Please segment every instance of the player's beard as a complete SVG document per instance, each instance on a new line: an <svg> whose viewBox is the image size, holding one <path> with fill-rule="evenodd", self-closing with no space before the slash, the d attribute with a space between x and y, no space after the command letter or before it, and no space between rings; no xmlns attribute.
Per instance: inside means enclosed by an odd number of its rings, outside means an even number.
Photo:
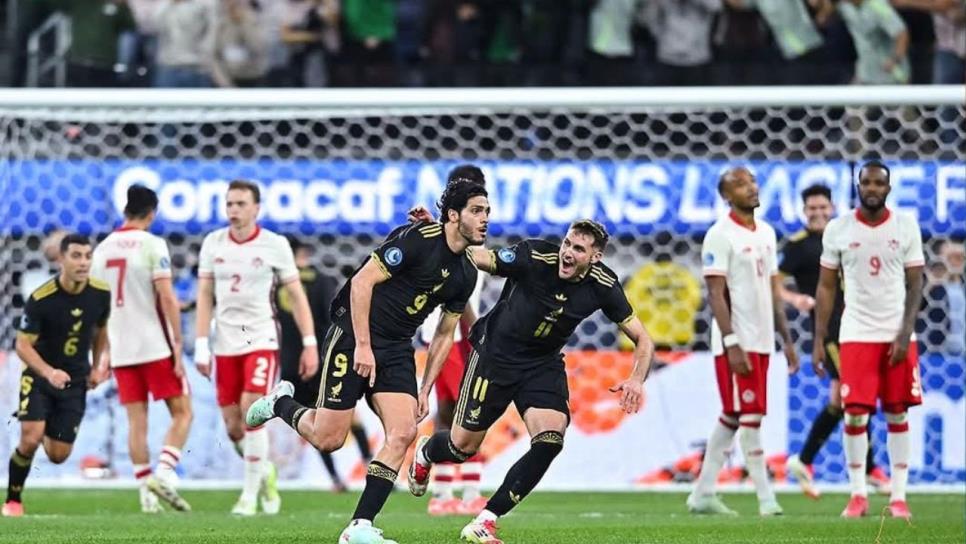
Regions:
<svg viewBox="0 0 966 544"><path fill-rule="evenodd" d="M485 238L482 238L478 241L473 237L475 230L467 226L461 219L458 224L458 232L469 245L481 245L485 242Z"/></svg>
<svg viewBox="0 0 966 544"><path fill-rule="evenodd" d="M885 207L885 198L872 197L878 200L877 202L870 202L868 198L869 197L865 197L860 193L859 197L861 205L867 210L874 213L879 211Z"/></svg>

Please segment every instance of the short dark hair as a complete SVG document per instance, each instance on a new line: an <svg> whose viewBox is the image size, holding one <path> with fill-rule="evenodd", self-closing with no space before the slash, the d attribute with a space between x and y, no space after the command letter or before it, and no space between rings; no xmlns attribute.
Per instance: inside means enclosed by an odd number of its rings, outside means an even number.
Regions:
<svg viewBox="0 0 966 544"><path fill-rule="evenodd" d="M592 245L600 251L604 250L609 240L610 236L603 224L591 219L582 219L572 223L569 229L591 236L594 240Z"/></svg>
<svg viewBox="0 0 966 544"><path fill-rule="evenodd" d="M481 169L476 166L468 164L464 164L456 167L450 171L447 181L447 185L455 183L467 183L485 185L485 177Z"/></svg>
<svg viewBox="0 0 966 544"><path fill-rule="evenodd" d="M232 181L231 181L228 187L228 191L235 190L246 190L252 192L254 203L259 204L260 202L260 191L259 187L256 183L245 180L237 179Z"/></svg>
<svg viewBox="0 0 966 544"><path fill-rule="evenodd" d="M717 186L717 190L720 196L724 196L723 189L728 177L738 172L743 170L748 172L753 177L755 176L748 167L744 166L734 166L726 169L720 174Z"/></svg>
<svg viewBox="0 0 966 544"><path fill-rule="evenodd" d="M60 251L61 255L66 254L70 244L73 244L90 246L91 243L88 237L77 233L73 233L65 236L61 239L60 246Z"/></svg>
<svg viewBox="0 0 966 544"><path fill-rule="evenodd" d="M485 187L485 181L482 171L477 167L470 165L465 165L455 168L449 175L446 188L437 202L437 207L440 212L440 221L444 223L448 222L448 211L453 210L459 212L463 210L471 198L478 196L488 197L488 193Z"/></svg>
<svg viewBox="0 0 966 544"><path fill-rule="evenodd" d="M153 190L142 185L131 185L127 191L127 202L124 209L124 214L126 218L138 219L146 217L150 213L157 210L158 204L158 199L157 194Z"/></svg>
<svg viewBox="0 0 966 544"><path fill-rule="evenodd" d="M873 159L864 163L859 170L859 176L860 180L862 171L868 168L880 168L886 172L887 180L891 182L891 171L887 165L877 159Z"/></svg>
<svg viewBox="0 0 966 544"><path fill-rule="evenodd" d="M808 187L801 192L801 196L803 203L809 198L815 196L823 196L830 201L832 200L832 195L831 190L828 186L821 184L815 184Z"/></svg>

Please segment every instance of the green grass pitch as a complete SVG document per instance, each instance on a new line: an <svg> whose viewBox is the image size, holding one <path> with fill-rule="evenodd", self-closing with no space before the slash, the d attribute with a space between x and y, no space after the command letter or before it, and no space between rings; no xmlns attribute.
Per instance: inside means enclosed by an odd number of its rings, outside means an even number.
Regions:
<svg viewBox="0 0 966 544"><path fill-rule="evenodd" d="M537 493L528 498L516 511L501 521L501 537L509 544L572 544L689 543L709 544L798 543L963 544L966 540L966 495L911 495L909 502L914 515L913 523L879 516L887 500L882 497L872 497L872 515L862 520L843 520L838 516L847 498L843 495L827 495L815 503L799 495L786 494L778 496L787 513L783 518L761 519L756 514L756 501L751 494L727 494L724 500L743 515L736 519L693 517L685 513L683 493ZM28 516L21 519L0 519L0 543L80 544L89 542L172 543L206 542L225 543L335 543L357 499L357 494L334 495L326 492L283 491L283 510L279 516L233 519L228 513L238 492L220 491L184 491L195 510L189 514L142 515L138 510L136 490L27 490L24 496ZM426 499L415 499L403 492L396 492L376 523L401 544L458 543L458 534L467 518L431 518L425 514Z"/></svg>

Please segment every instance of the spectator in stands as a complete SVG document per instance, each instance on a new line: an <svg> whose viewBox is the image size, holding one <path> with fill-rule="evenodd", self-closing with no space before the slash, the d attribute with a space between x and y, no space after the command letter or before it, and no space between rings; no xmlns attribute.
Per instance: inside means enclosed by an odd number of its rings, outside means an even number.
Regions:
<svg viewBox="0 0 966 544"><path fill-rule="evenodd" d="M909 35L905 24L892 6L885 0L815 0L818 7L817 19L820 24L827 22L836 6L850 33L858 56L852 83L863 84L904 84L910 81L910 66L908 57Z"/></svg>
<svg viewBox="0 0 966 544"><path fill-rule="evenodd" d="M936 37L935 52L933 62L933 82L939 84L963 84L966 71L966 3L961 0L892 0L892 5L897 8L905 8L923 10L931 13Z"/></svg>
<svg viewBox="0 0 966 544"><path fill-rule="evenodd" d="M649 0L645 12L645 20L657 42L657 58L660 68L660 84L682 86L705 85L711 83L710 73L711 53L711 28L717 14L722 8L722 0Z"/></svg>
<svg viewBox="0 0 966 544"><path fill-rule="evenodd" d="M263 79L268 70L268 29L261 24L260 15L248 0L223 0L223 10L216 34L213 61L213 78L218 87L258 87L263 85Z"/></svg>
<svg viewBox="0 0 966 544"><path fill-rule="evenodd" d="M726 2L716 24L713 39L715 61L712 68L712 78L716 85L742 85L763 84L775 80L774 64L778 53L771 51L768 27L758 12L753 10L736 9Z"/></svg>
<svg viewBox="0 0 966 544"><path fill-rule="evenodd" d="M131 12L125 0L59 0L54 3L54 8L63 12L72 19L72 41L68 59L68 85L74 87L114 87L119 85L121 74L127 70L127 65L119 62L118 47L122 35L135 29L135 23Z"/></svg>
<svg viewBox="0 0 966 544"><path fill-rule="evenodd" d="M367 86L389 86L395 82L393 66L396 31L395 21L396 13L396 0L342 0L342 7L345 35L343 62L341 72L346 80L341 82L345 84Z"/></svg>
<svg viewBox="0 0 966 544"><path fill-rule="evenodd" d="M288 50L288 73L286 77L289 85L297 87L324 87L330 84L330 59L334 58L341 50L340 17L340 5L338 0L290 0L286 3L287 8L282 21L281 40Z"/></svg>
<svg viewBox="0 0 966 544"><path fill-rule="evenodd" d="M184 88L211 87L214 62L214 53L219 17L218 0L159 0L155 17L158 42L157 63L154 76L154 87L177 87Z"/></svg>
<svg viewBox="0 0 966 544"><path fill-rule="evenodd" d="M603 85L633 85L639 81L633 69L634 51L633 31L635 23L645 17L643 10L646 5L644 0L598 0L596 4L590 11L588 31L589 69L590 84Z"/></svg>

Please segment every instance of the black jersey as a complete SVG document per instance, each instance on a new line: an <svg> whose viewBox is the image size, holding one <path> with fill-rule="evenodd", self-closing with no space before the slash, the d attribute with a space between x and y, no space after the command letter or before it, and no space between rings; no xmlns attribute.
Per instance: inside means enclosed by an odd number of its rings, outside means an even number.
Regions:
<svg viewBox="0 0 966 544"><path fill-rule="evenodd" d="M462 314L477 282L477 272L468 252L453 253L448 246L442 224L421 222L396 229L362 264L360 268L373 259L389 279L374 287L370 311L370 331L374 346L400 342L411 342L417 329L434 309L442 303L445 312ZM346 332L352 331L350 302L351 276L342 287L331 306L331 320Z"/></svg>
<svg viewBox="0 0 966 544"><path fill-rule="evenodd" d="M814 297L817 292L820 270L820 258L823 250L822 241L822 232L813 232L803 229L790 236L781 253L779 269L782 273L792 277L799 292ZM826 339L833 342L837 341L844 304L843 292L840 288L837 293L829 323ZM815 315L813 310L810 315L814 324Z"/></svg>
<svg viewBox="0 0 966 544"><path fill-rule="evenodd" d="M60 284L57 276L39 287L29 296L19 327L19 332L36 338L34 347L45 362L53 367L67 372L75 382L86 378L90 371L89 354L96 327L105 327L110 313L111 296L108 284L92 278L78 294L70 294Z"/></svg>
<svg viewBox="0 0 966 544"><path fill-rule="evenodd" d="M514 246L492 252L491 259L495 267L495 274L508 278L499 300L492 310L474 324L470 337L471 342L479 352L486 354L494 363L517 367L535 366L559 358L560 352L578 325L586 318L599 309L612 321L622 324L633 317L633 311L614 272L601 263L594 264L581 280L572 282L560 279L558 273L558 245L540 240L526 240Z"/></svg>

